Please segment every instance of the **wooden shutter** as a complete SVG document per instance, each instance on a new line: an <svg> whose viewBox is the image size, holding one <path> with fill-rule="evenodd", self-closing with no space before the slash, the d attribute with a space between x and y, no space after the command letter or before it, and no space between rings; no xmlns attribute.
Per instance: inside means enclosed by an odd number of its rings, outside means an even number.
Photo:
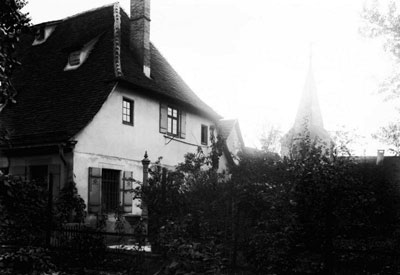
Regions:
<svg viewBox="0 0 400 275"><path fill-rule="evenodd" d="M132 203L133 193L132 194L133 187L133 172L127 171L123 171L122 186L121 190L122 196L122 201L123 211L126 213L131 213L132 211Z"/></svg>
<svg viewBox="0 0 400 275"><path fill-rule="evenodd" d="M168 123L168 106L166 104L160 103L160 133L167 133Z"/></svg>
<svg viewBox="0 0 400 275"><path fill-rule="evenodd" d="M61 166L56 164L52 164L48 166L48 168L49 178L51 174L52 175L53 183L53 195L54 197L58 196L60 191L60 187L61 179L60 180L61 174Z"/></svg>
<svg viewBox="0 0 400 275"><path fill-rule="evenodd" d="M186 112L184 111L180 111L180 138L186 138Z"/></svg>
<svg viewBox="0 0 400 275"><path fill-rule="evenodd" d="M102 177L101 168L99 168L89 167L89 196L88 207L89 213L99 213L101 209L101 183Z"/></svg>

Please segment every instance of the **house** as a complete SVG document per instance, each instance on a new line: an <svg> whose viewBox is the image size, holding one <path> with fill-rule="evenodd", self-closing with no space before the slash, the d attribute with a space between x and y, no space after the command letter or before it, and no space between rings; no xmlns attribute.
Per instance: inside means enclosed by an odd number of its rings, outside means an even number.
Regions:
<svg viewBox="0 0 400 275"><path fill-rule="evenodd" d="M152 162L161 157L164 166L172 168L183 160L185 152L195 152L200 145L204 153L210 152L210 134L215 131L221 117L191 90L169 64L154 45L149 41L150 27L150 0L131 0L131 18L126 14L117 3L92 10L57 21L43 23L35 26L35 34L23 36L17 52L22 65L12 79L18 92L17 103L4 109L0 117L0 125L6 130L5 141L1 143L0 168L7 169L9 173L27 180L52 181L54 193L58 192L65 182L74 181L77 185L78 191L87 204L89 213L112 213L120 204L127 213L132 213L132 194L123 191L130 188L130 181L124 180L131 177L141 181L143 168L141 162L146 150ZM229 164L221 163L221 167L228 168ZM236 127L236 133L241 131Z"/></svg>

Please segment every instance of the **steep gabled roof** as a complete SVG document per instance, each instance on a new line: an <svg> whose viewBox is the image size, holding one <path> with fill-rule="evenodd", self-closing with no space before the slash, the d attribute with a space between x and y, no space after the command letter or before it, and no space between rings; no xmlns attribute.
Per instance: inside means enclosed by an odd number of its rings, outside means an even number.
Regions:
<svg viewBox="0 0 400 275"><path fill-rule="evenodd" d="M219 133L219 134L223 139L227 139L235 127L239 139L242 145L244 146L244 142L243 139L239 125L239 123L237 119L222 119L218 121L217 125Z"/></svg>
<svg viewBox="0 0 400 275"><path fill-rule="evenodd" d="M64 142L72 138L90 122L106 100L115 85L121 81L134 86L135 90L143 92L149 96L162 97L186 106L211 118L215 119L220 118L213 110L196 96L162 56L154 46L151 47L151 63L152 79L147 78L136 62L133 54L129 49L129 18L120 8L118 4L113 4L73 16L52 24L56 23L57 27L48 39L40 45L32 46L35 37L31 34L23 35L16 54L23 65L13 76L13 83L18 92L16 99L18 103L7 106L0 115L0 125L9 131L10 145L14 146ZM78 68L74 70L64 71L70 53L74 50L78 49L96 37L97 41L85 62Z"/></svg>
<svg viewBox="0 0 400 275"><path fill-rule="evenodd" d="M136 61L132 52L129 48L129 34L130 24L128 15L121 9L121 59L122 75L121 79L129 83L148 89L148 92L156 96L160 96L172 99L211 118L216 119L220 118L220 116L199 98L183 80L153 44L151 44L151 79L147 78L143 73L142 69Z"/></svg>
<svg viewBox="0 0 400 275"><path fill-rule="evenodd" d="M87 125L99 110L114 86L113 53L113 8L108 6L71 17L59 22L55 30L44 44L33 46L34 36L29 34L23 36L17 52L18 57L22 65L13 77L13 84L18 92L16 99L18 103L7 106L0 115L1 125L6 127L10 133L11 143L14 146L30 144L51 143L66 141ZM99 39L86 61L77 70L64 71L71 50L80 47L99 35Z"/></svg>

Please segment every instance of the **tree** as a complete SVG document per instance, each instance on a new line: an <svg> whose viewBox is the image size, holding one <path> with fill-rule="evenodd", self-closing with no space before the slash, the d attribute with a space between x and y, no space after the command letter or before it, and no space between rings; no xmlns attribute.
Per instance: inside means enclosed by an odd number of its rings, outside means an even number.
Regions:
<svg viewBox="0 0 400 275"><path fill-rule="evenodd" d="M275 161L264 161L260 160L241 162L238 172L233 178L242 183L240 190L247 192L247 201L251 202L251 207L243 208L248 219L245 228L248 239L242 243L248 262L257 274L325 274L340 273L379 272L386 268L393 273L399 269L396 259L388 259L387 255L391 253L390 246L384 245L378 253L374 242L381 240L387 243L397 240L396 229L399 225L398 218L398 206L399 196L398 183L391 181L383 167L365 163L358 163L355 159L336 155L334 150L330 155L306 137L297 144L296 157ZM365 250L369 253L359 253Z"/></svg>
<svg viewBox="0 0 400 275"><path fill-rule="evenodd" d="M10 102L15 103L15 97L17 93L11 82L11 77L17 66L20 64L14 55L15 50L21 34L28 29L30 19L27 16L27 14L22 13L21 10L26 4L25 0L4 0L0 2L0 113Z"/></svg>
<svg viewBox="0 0 400 275"><path fill-rule="evenodd" d="M278 127L271 125L273 126L268 127L266 126L263 130L260 140L261 145L261 149L266 152L276 153L279 154L280 148L280 141L282 137L282 133L279 128L276 128Z"/></svg>
<svg viewBox="0 0 400 275"><path fill-rule="evenodd" d="M390 122L387 126L381 127L377 133L373 134L373 138L374 138L390 146L389 151L393 153L396 156L400 156L400 122L398 121L396 122Z"/></svg>
<svg viewBox="0 0 400 275"><path fill-rule="evenodd" d="M381 1L381 3L375 0L365 6L364 11L362 15L366 22L362 29L362 33L368 37L377 38L382 38L384 49L389 52L394 61L394 66L393 73L382 83L380 91L386 94L386 99L400 99L400 24L400 16L399 3L394 0ZM388 125L380 128L378 132L372 135L376 139L393 147L389 149L396 155L399 155L400 151L400 130L398 125L399 121L389 123Z"/></svg>
<svg viewBox="0 0 400 275"><path fill-rule="evenodd" d="M400 62L400 22L399 3L395 0L380 1L376 0L371 1L366 3L362 16L365 22L361 29L361 33L368 37L375 38L381 38L383 42L383 47L391 56L394 60L394 67L393 74L386 79L381 87L381 92L385 92L387 99L399 98L400 76L399 72Z"/></svg>

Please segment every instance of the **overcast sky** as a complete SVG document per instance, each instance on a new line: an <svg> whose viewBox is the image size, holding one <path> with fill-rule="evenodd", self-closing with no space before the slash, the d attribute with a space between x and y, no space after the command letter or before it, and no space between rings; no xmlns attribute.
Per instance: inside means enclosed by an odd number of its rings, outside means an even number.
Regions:
<svg viewBox="0 0 400 275"><path fill-rule="evenodd" d="M397 115L391 104L383 102L383 96L376 94L379 84L388 74L392 67L379 42L362 37L357 30L363 25L360 16L363 0L245 0L151 0L151 40L195 92L221 115L227 118L238 118L247 147L256 147L264 126L273 125L286 132L293 124L308 67L310 48L312 44L314 74L325 125L328 131L342 129L355 130L366 137ZM113 2L105 0L30 0L24 10L30 13L33 24L58 19ZM374 154L380 145L370 141L365 146L367 154ZM129 0L122 0L121 5L129 14Z"/></svg>

